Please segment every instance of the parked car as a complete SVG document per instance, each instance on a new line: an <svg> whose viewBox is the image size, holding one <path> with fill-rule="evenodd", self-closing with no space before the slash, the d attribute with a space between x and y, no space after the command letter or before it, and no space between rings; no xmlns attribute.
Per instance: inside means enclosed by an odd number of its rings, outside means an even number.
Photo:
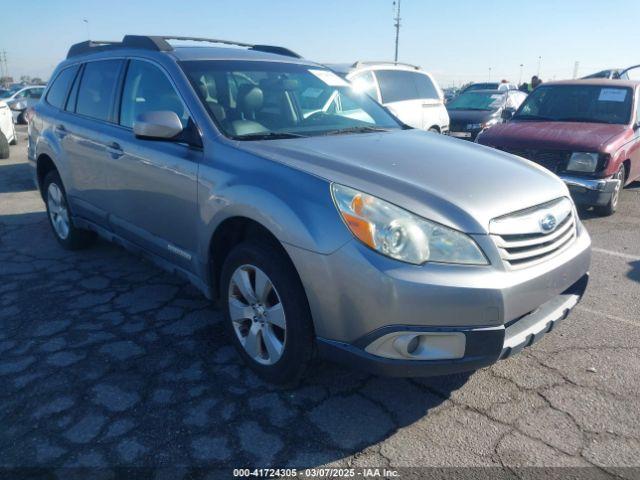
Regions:
<svg viewBox="0 0 640 480"><path fill-rule="evenodd" d="M473 141L479 133L492 126L508 120L527 97L526 93L516 90L471 90L460 95L446 104L450 119L450 128L449 135L455 137Z"/></svg>
<svg viewBox="0 0 640 480"><path fill-rule="evenodd" d="M6 102L0 100L0 159L8 159L10 155L10 150L9 145L15 145L17 142L17 137L14 124L13 124L11 112Z"/></svg>
<svg viewBox="0 0 640 480"><path fill-rule="evenodd" d="M1 100L5 101L11 110L14 122L20 124L24 124L26 123L24 115L26 109L34 105L38 102L45 89L44 85L31 85L13 91Z"/></svg>
<svg viewBox="0 0 640 480"><path fill-rule="evenodd" d="M244 47L176 47L172 37L125 36L122 42L103 44L87 42L73 46L57 70L29 125L29 158L35 181L45 201L53 233L63 248L76 249L89 245L95 233L148 256L164 268L184 275L208 297L220 299L226 316L222 324L245 362L263 377L273 382L289 382L301 377L317 353L380 373L410 377L477 369L526 348L565 317L586 291L591 241L575 212L566 187L556 176L511 155L407 127L366 94L360 92L330 70L281 47L239 44ZM335 109L322 111L323 100L338 95Z"/></svg>
<svg viewBox="0 0 640 480"><path fill-rule="evenodd" d="M460 94L471 91L478 90L518 90L518 86L514 84L510 83L494 82L484 82L480 83L472 83L462 88L459 93Z"/></svg>
<svg viewBox="0 0 640 480"><path fill-rule="evenodd" d="M439 133L446 133L449 128L449 118L444 103L444 93L431 75L416 66L401 63L383 62L357 62L349 65L326 65L331 69L354 84L356 88L368 94L387 108L404 123L412 127Z"/></svg>
<svg viewBox="0 0 640 480"><path fill-rule="evenodd" d="M623 69L609 69L605 70L583 77L583 79L596 79L600 78L607 79L635 80L637 80L640 73L640 65L637 65Z"/></svg>
<svg viewBox="0 0 640 480"><path fill-rule="evenodd" d="M494 147L520 156L540 164L558 175L567 183L577 204L588 207L593 206L601 215L610 215L615 212L622 187L640 177L640 82L599 79L546 83L531 93L509 123L491 128L478 137L478 143Z"/></svg>

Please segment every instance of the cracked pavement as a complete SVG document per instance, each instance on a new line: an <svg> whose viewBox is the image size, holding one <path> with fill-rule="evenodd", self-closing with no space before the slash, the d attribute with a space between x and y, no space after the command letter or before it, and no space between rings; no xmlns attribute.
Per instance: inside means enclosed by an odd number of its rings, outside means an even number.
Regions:
<svg viewBox="0 0 640 480"><path fill-rule="evenodd" d="M88 250L67 253L56 244L44 214L44 204L33 187L26 162L25 136L22 128L19 145L11 147L11 158L0 163L0 467L186 467L287 467L350 466L355 467L464 466L596 466L602 474L616 473L630 478L632 474L617 467L640 466L640 184L625 190L620 210L613 218L585 218L594 243L592 281L583 303L551 334L517 356L471 374L421 379L393 379L376 377L329 363L320 363L301 387L285 391L265 384L244 367L221 331L222 314L190 285L114 245L101 241Z"/></svg>

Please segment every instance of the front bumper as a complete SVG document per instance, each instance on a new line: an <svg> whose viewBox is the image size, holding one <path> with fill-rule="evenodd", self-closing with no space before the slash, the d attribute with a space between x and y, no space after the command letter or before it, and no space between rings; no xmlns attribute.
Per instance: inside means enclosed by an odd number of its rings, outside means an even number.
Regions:
<svg viewBox="0 0 640 480"><path fill-rule="evenodd" d="M405 360L385 358L368 353L365 349L372 341L390 334L393 328L401 328L404 332L409 327L393 327L381 329L352 344L324 339L318 340L320 354L329 359L362 369L374 374L399 377L418 377L442 375L474 370L490 365L501 359L507 358L538 341L545 334L553 330L560 322L566 318L585 293L589 278L587 273L573 285L556 297L550 300L531 313L502 326L483 328L461 328L455 329L445 328L428 330L420 327L412 327L416 333L433 332L459 332L465 335L466 346L463 358L448 360Z"/></svg>
<svg viewBox="0 0 640 480"><path fill-rule="evenodd" d="M594 179L584 178L561 174L560 177L567 185L576 204L587 206L603 206L608 204L615 190L621 181L610 177L602 179Z"/></svg>
<svg viewBox="0 0 640 480"><path fill-rule="evenodd" d="M383 374L416 376L433 375L479 368L517 351L549 330L573 308L584 292L591 256L589 234L579 225L577 237L572 245L558 254L534 266L513 270L504 265L492 240L486 235L473 236L492 263L488 266L471 266L436 264L408 265L384 257L353 240L329 255L321 255L289 245L285 246L300 276L308 298L320 350L334 359L339 359ZM437 332L455 343L453 337L465 336L463 356L429 356L390 358L370 346L376 339L394 332ZM459 352L461 348L444 346L444 351ZM420 346L431 344L421 340L430 336L420 338ZM440 337L432 345L439 345Z"/></svg>

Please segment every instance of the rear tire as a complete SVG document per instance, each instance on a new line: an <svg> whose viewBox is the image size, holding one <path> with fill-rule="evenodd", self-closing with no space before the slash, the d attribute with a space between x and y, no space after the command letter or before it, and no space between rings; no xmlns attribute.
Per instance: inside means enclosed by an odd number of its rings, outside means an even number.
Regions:
<svg viewBox="0 0 640 480"><path fill-rule="evenodd" d="M57 171L52 170L45 177L43 184L43 189L49 222L55 237L62 247L68 250L77 250L85 248L92 244L95 239L95 233L90 231L78 228L73 225L68 207L66 192L59 175Z"/></svg>
<svg viewBox="0 0 640 480"><path fill-rule="evenodd" d="M295 269L286 255L276 246L268 242L247 241L236 246L228 255L223 265L220 286L220 297L224 305L226 328L238 352L248 366L266 381L278 384L296 385L305 374L315 355L315 339L312 320L305 292Z"/></svg>
<svg viewBox="0 0 640 480"><path fill-rule="evenodd" d="M8 159L10 155L10 150L9 143L4 133L0 132L0 159Z"/></svg>
<svg viewBox="0 0 640 480"><path fill-rule="evenodd" d="M16 120L16 123L22 125L28 124L25 118L25 111L21 111L23 112L20 112Z"/></svg>
<svg viewBox="0 0 640 480"><path fill-rule="evenodd" d="M594 211L601 216L608 216L612 215L616 212L619 202L620 195L624 187L624 183L626 178L625 171L625 167L622 163L613 178L615 179L619 179L620 181L619 187L614 191L609 201L606 205L602 206L598 206L594 207Z"/></svg>
<svg viewBox="0 0 640 480"><path fill-rule="evenodd" d="M432 127L428 129L428 131L434 133L438 134L442 133L437 129L438 128Z"/></svg>

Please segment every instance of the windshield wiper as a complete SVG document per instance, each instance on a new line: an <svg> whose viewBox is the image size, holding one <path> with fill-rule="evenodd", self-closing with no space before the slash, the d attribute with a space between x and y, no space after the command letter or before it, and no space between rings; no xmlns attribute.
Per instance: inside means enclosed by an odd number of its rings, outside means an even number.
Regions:
<svg viewBox="0 0 640 480"><path fill-rule="evenodd" d="M232 138L239 140L272 140L279 139L300 138L305 137L305 135L289 132L262 132L258 133L254 133L243 135L239 135Z"/></svg>
<svg viewBox="0 0 640 480"><path fill-rule="evenodd" d="M533 115L528 115L524 114L526 115L517 115L513 117L512 118L512 119L517 120L531 120L554 121L558 121L558 119L549 117Z"/></svg>
<svg viewBox="0 0 640 480"><path fill-rule="evenodd" d="M331 130L324 133L321 135L336 135L354 133L363 133L382 132L389 131L389 129L379 127L367 126L353 126L355 127L350 127L342 129Z"/></svg>

